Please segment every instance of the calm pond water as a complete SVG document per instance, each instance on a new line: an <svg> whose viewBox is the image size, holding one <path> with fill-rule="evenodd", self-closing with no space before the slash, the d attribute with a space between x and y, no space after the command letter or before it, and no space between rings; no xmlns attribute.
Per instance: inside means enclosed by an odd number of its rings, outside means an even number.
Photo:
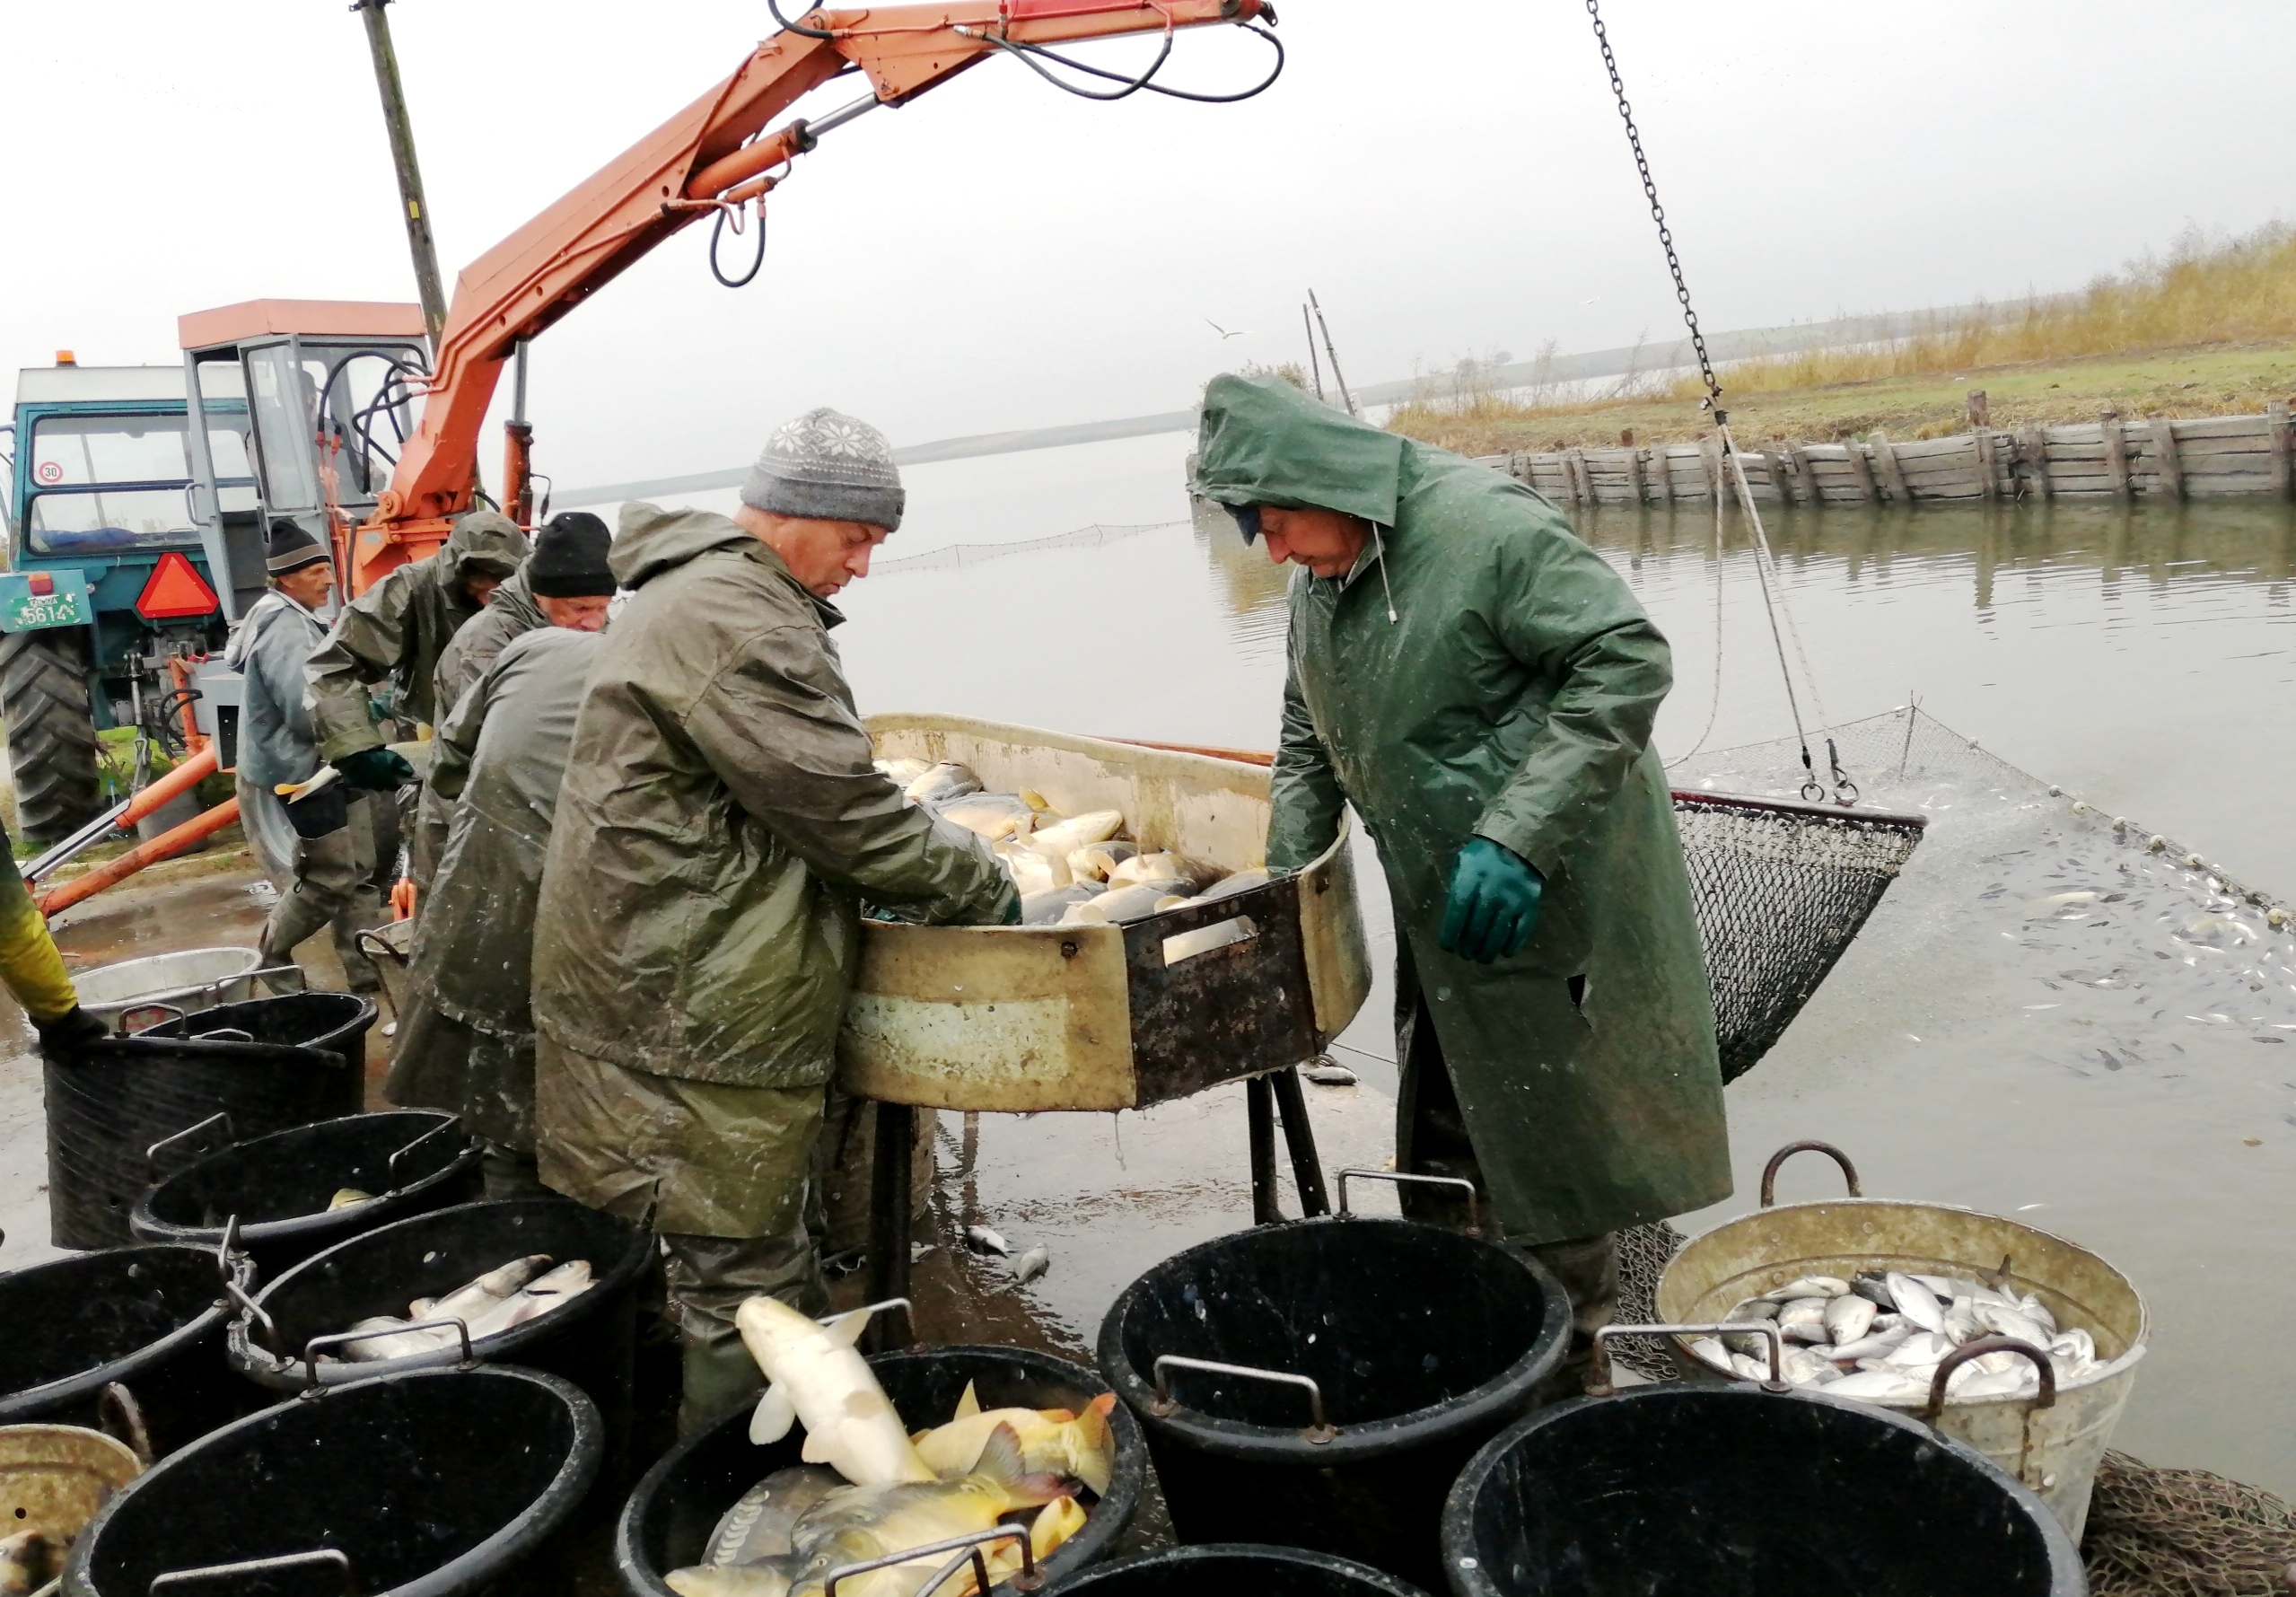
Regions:
<svg viewBox="0 0 2296 1597"><path fill-rule="evenodd" d="M1772 542L1827 717L1850 723L1918 698L1926 712L2017 769L1915 762L1900 777L1871 726L1844 744L1871 800L1929 812L1931 835L1868 929L1780 1046L1730 1092L1740 1196L1678 1223L1692 1233L1752 1207L1755 1176L1771 1149L1804 1136L1836 1141L1858 1158L1870 1195L1931 1198L2011 1215L2090 1246L2126 1270L2151 1301L2157 1331L2120 1439L2151 1462L2206 1466L2296 1496L2296 1380L2282 1340L2296 1312L2289 1224L2296 1179L2296 988L2288 935L2213 898L2207 882L2068 812L2071 796L2169 836L2274 896L2296 894L2296 839L2285 798L2296 772L2296 514L2281 504L2207 500L2183 506L2052 506L1773 513ZM1179 434L914 469L911 513L878 575L847 592L840 644L863 710L942 710L1087 733L1263 748L1273 743L1283 669L1283 576L1223 524L1191 524L1179 476L1189 440ZM1657 733L1670 759L1699 742L1713 698L1719 615L1722 689L1703 751L1678 777L1757 793L1795 785L1791 725L1750 558L1734 520L1717 577L1711 511L1582 514L1581 531L1622 568L1676 645L1678 687ZM1393 1082L1380 995L1342 1040L1371 1086ZM1783 1180L1787 1200L1835 1191L1822 1161ZM1101 533L1048 549L995 550L1098 524Z"/></svg>

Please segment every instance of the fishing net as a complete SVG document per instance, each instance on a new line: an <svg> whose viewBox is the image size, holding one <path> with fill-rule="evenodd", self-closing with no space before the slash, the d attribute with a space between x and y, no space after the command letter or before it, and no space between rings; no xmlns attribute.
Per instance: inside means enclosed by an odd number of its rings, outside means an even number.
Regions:
<svg viewBox="0 0 2296 1597"><path fill-rule="evenodd" d="M2107 1452L2097 1479L2082 1546L2092 1597L2281 1597L2296 1585L2296 1509L2273 1494L2204 1470L2149 1467L2122 1452Z"/></svg>
<svg viewBox="0 0 2296 1597"><path fill-rule="evenodd" d="M1667 1222L1661 1221L1623 1230L1618 1236L1618 1287L1614 1322L1624 1324L1658 1324L1654 1294L1661 1273L1687 1239ZM1673 1379L1676 1371L1661 1342L1626 1338L1612 1345L1614 1361L1652 1381Z"/></svg>
<svg viewBox="0 0 2296 1597"><path fill-rule="evenodd" d="M1924 817L1838 807L1783 803L1715 794L1677 792L1675 807L1707 963L1723 1080L1734 1080L1769 1050L1844 953L1923 836Z"/></svg>

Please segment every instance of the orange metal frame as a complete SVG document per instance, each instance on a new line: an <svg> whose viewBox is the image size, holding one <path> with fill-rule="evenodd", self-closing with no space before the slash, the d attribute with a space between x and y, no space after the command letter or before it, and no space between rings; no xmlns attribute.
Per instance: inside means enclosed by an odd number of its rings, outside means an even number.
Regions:
<svg viewBox="0 0 2296 1597"><path fill-rule="evenodd" d="M898 106L995 53L996 39L1044 45L1256 18L1263 0L955 0L952 4L813 11L801 23L830 33L825 39L787 31L763 41L737 71L467 268L459 277L420 424L372 517L355 537L348 585L360 594L396 566L432 552L449 532L449 519L471 506L484 417L514 343L543 330L670 236L704 215L762 195L783 179L787 163L812 145L801 120L765 132L776 116L851 65L865 75L880 103ZM522 458L505 462L522 473Z"/></svg>

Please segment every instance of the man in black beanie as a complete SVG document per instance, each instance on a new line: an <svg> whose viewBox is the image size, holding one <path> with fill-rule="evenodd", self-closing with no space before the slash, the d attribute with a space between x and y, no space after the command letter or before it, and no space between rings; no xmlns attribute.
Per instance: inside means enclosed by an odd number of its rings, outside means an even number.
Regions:
<svg viewBox="0 0 2296 1597"><path fill-rule="evenodd" d="M442 722L515 637L548 626L594 633L603 628L616 584L607 564L611 538L604 522L593 514L576 511L556 514L534 537L532 550L517 572L495 588L485 610L458 631L439 657L432 695ZM447 838L453 806L425 787L419 807L408 857L419 917Z"/></svg>

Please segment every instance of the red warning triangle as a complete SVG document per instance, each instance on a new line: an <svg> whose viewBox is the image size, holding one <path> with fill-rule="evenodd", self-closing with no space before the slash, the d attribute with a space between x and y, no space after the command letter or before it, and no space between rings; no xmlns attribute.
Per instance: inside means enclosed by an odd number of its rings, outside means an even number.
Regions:
<svg viewBox="0 0 2296 1597"><path fill-rule="evenodd" d="M195 617L207 615L217 609L217 597L183 553L170 550L162 554L134 605L137 613L147 619Z"/></svg>

